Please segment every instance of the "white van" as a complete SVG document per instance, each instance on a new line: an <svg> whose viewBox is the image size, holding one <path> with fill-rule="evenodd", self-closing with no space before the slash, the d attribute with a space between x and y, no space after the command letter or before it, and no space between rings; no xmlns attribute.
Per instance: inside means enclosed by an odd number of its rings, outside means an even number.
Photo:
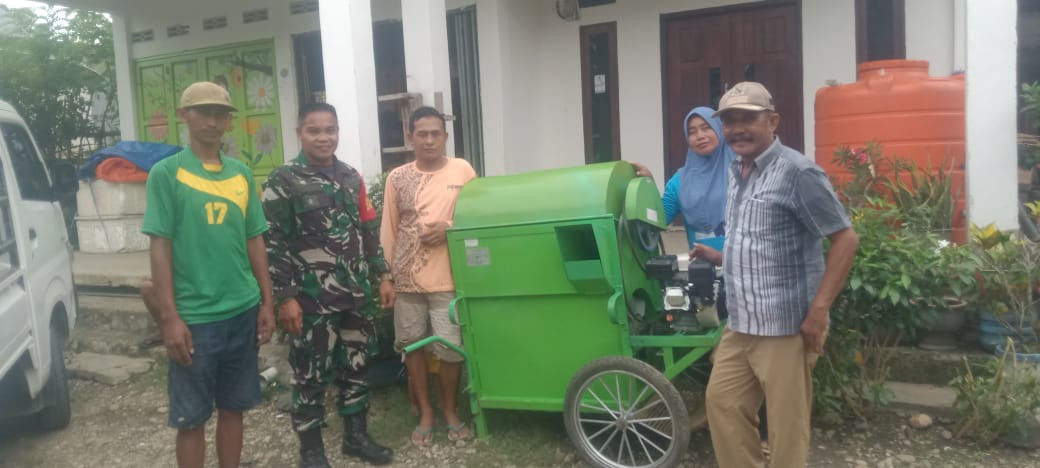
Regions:
<svg viewBox="0 0 1040 468"><path fill-rule="evenodd" d="M40 428L53 429L68 426L70 409L63 354L64 345L75 323L76 308L71 266L72 250L55 187L74 187L74 173L54 175L62 184L52 185L52 180L24 121L8 103L0 100L0 418L32 415Z"/></svg>

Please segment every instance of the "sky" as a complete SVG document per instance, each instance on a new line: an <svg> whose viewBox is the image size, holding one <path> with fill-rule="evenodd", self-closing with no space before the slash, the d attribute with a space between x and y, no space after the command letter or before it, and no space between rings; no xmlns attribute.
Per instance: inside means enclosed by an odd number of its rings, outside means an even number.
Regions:
<svg viewBox="0 0 1040 468"><path fill-rule="evenodd" d="M42 2L23 0L0 0L0 5L5 5L10 8L14 8L35 7L45 6L46 4Z"/></svg>

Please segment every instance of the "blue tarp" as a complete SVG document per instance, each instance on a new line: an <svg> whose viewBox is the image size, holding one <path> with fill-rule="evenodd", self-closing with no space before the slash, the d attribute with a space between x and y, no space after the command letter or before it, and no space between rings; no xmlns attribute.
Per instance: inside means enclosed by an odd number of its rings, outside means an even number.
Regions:
<svg viewBox="0 0 1040 468"><path fill-rule="evenodd" d="M96 167L105 159L112 157L120 157L130 161L144 171L149 171L153 165L161 160L182 150L181 147L167 144L135 141L121 141L110 147L104 148L93 154L79 170L79 179L94 179Z"/></svg>

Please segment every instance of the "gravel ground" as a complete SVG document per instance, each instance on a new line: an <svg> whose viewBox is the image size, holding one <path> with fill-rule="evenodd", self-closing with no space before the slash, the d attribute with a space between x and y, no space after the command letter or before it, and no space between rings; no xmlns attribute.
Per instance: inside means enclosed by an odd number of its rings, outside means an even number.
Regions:
<svg viewBox="0 0 1040 468"><path fill-rule="evenodd" d="M17 425L0 428L0 467L173 467L173 431L165 427L166 402L163 366L116 387L80 380L70 381L73 413L70 427L53 433L23 433ZM408 435L414 421L408 412L405 393L401 387L374 391L371 427L377 439L395 448L395 466L491 466L504 467L580 466L558 414L498 411L489 413L492 436L488 442L468 442L450 445L442 425L435 433L435 446L420 449L409 445ZM906 425L909 414L884 413L873 422L814 428L811 467L1040 467L1040 451L1027 451L1001 446L985 449L951 438L949 421L940 420L927 430L915 430ZM248 414L243 466L264 467L290 467L296 464L297 441L288 428L287 415L277 409L280 390L265 390L265 404ZM700 431L693 434L685 467L715 467L708 432ZM333 466L363 466L339 456L336 443L342 428L333 417L325 436ZM208 427L209 448L206 466L216 466L212 450L213 420Z"/></svg>

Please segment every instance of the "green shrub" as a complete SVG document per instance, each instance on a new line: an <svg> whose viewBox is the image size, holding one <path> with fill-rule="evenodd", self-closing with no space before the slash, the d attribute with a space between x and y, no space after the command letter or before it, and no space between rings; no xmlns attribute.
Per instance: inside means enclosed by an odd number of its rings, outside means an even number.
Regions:
<svg viewBox="0 0 1040 468"><path fill-rule="evenodd" d="M985 366L973 370L965 358L965 372L951 382L957 393L954 406L960 415L957 431L958 437L967 435L984 444L990 444L1003 437L1015 436L1022 426L1023 418L1033 417L1040 406L1040 373L1032 365L1016 361L1014 357L1014 345L1009 341L1009 352L988 361Z"/></svg>

